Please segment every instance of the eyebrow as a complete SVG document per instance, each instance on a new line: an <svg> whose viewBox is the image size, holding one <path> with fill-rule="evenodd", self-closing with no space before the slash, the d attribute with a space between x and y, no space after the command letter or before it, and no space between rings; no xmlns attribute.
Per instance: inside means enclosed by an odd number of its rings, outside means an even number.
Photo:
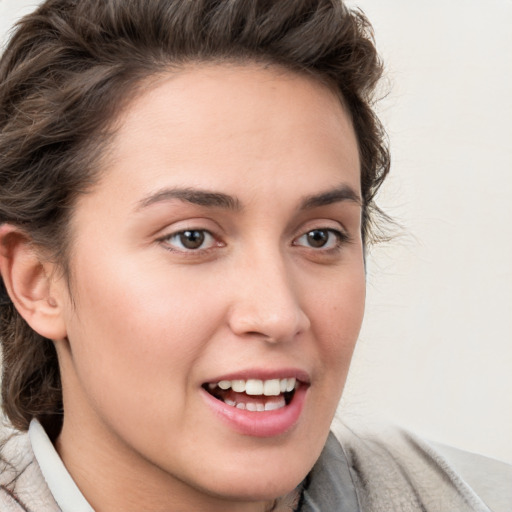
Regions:
<svg viewBox="0 0 512 512"><path fill-rule="evenodd" d="M341 185L340 187L321 193L305 197L302 201L300 208L300 210L307 210L329 205L334 203L348 201L361 205L362 201L360 195L351 187L347 185Z"/></svg>
<svg viewBox="0 0 512 512"><path fill-rule="evenodd" d="M137 210L143 209L156 203L170 201L176 199L201 206L225 209L239 211L243 208L238 198L219 192L215 192L192 188L167 188L151 194L138 203ZM346 184L332 190L309 196L304 197L300 203L299 210L307 210L329 205L339 202L347 201L354 202L360 205L362 202L358 193L351 187Z"/></svg>
<svg viewBox="0 0 512 512"><path fill-rule="evenodd" d="M198 205L208 207L212 207L232 210L236 211L241 209L241 205L238 199L224 193L207 191L193 188L166 188L150 195L139 202L137 209L142 209L160 202L170 201L176 199Z"/></svg>

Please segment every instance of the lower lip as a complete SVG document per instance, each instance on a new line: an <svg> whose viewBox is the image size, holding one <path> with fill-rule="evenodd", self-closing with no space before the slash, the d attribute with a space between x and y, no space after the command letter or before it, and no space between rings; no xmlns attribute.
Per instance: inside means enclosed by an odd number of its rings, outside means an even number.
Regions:
<svg viewBox="0 0 512 512"><path fill-rule="evenodd" d="M244 435L258 437L274 437L284 434L292 429L298 422L304 406L307 390L307 386L302 384L296 390L290 403L282 408L270 411L255 412L240 409L228 405L212 396L205 390L201 388L201 392L207 404L219 418L235 431Z"/></svg>

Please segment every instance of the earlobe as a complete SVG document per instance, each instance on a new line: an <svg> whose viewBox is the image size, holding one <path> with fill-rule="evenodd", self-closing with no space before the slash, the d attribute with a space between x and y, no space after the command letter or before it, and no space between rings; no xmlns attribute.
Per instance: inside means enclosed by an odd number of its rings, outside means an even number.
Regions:
<svg viewBox="0 0 512 512"><path fill-rule="evenodd" d="M6 224L0 227L0 272L6 289L14 305L19 313L36 332L49 339L57 340L65 338L66 332L61 301L52 294L55 291L53 265L41 260L40 256L28 237L17 227Z"/></svg>

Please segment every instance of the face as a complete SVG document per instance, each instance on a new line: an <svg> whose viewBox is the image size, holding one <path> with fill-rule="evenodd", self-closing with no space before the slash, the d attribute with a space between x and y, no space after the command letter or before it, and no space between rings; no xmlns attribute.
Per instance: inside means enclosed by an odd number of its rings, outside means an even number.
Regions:
<svg viewBox="0 0 512 512"><path fill-rule="evenodd" d="M71 224L73 239L70 259L72 302L64 284L57 284L68 338L56 342L63 377L65 418L57 449L86 495L89 483L84 474L94 468L95 479L117 486L118 494L132 496L140 482L157 509L158 498L173 496L177 503L208 503L208 510L230 510L226 503L260 502L290 492L305 476L320 454L342 391L363 315L365 286L361 233L360 179L357 143L351 123L338 98L326 87L312 79L271 68L203 65L157 79L134 101L122 117L99 183L91 192L79 199Z"/></svg>

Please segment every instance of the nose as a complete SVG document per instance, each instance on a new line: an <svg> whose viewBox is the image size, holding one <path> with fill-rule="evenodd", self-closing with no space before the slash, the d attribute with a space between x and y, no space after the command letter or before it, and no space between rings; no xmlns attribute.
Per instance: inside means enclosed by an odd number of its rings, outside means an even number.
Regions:
<svg viewBox="0 0 512 512"><path fill-rule="evenodd" d="M241 267L242 271L234 273L233 294L233 299L229 313L229 324L232 331L239 336L245 337L249 336L261 338L270 343L274 343L290 341L310 328L310 319L302 307L296 284L282 258L267 253L258 258L254 256Z"/></svg>

